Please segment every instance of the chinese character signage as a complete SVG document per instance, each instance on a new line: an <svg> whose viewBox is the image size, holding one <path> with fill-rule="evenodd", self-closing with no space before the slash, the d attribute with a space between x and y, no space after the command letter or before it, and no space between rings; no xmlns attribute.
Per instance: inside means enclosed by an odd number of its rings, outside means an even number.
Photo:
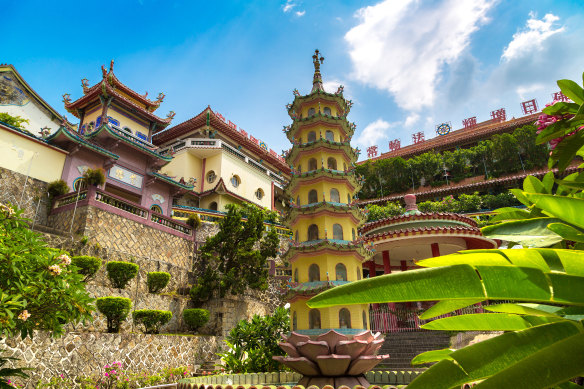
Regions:
<svg viewBox="0 0 584 389"><path fill-rule="evenodd" d="M462 123L464 128L467 129L473 128L477 123L476 115L475 117L471 117L469 118L463 119Z"/></svg>
<svg viewBox="0 0 584 389"><path fill-rule="evenodd" d="M108 170L108 177L113 179L124 183L133 187L140 189L142 188L143 176L134 172L117 165L113 165L115 166Z"/></svg>
<svg viewBox="0 0 584 389"><path fill-rule="evenodd" d="M536 113L538 109L536 100L534 99L532 100L526 101L521 103L522 110L525 115Z"/></svg>
<svg viewBox="0 0 584 389"><path fill-rule="evenodd" d="M400 139L395 139L391 141L389 141L389 152L399 150L401 147L401 143Z"/></svg>
<svg viewBox="0 0 584 389"><path fill-rule="evenodd" d="M491 112L491 118L500 121L505 121L506 119L506 111L504 108L500 108L502 109L495 110Z"/></svg>
<svg viewBox="0 0 584 389"><path fill-rule="evenodd" d="M378 147L375 145L367 148L368 159L369 158L374 157L378 155Z"/></svg>
<svg viewBox="0 0 584 389"><path fill-rule="evenodd" d="M424 141L425 139L425 137L424 132L420 132L412 134L412 140L414 144L416 144Z"/></svg>

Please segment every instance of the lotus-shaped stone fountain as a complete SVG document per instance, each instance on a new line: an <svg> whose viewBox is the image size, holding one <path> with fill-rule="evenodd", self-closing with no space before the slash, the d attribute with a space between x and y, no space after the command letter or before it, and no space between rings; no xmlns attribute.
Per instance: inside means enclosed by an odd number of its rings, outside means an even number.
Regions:
<svg viewBox="0 0 584 389"><path fill-rule="evenodd" d="M379 333L373 334L370 330L354 335L347 335L331 330L323 334L308 336L293 332L288 336L282 336L285 341L278 344L289 356L273 356L274 359L304 376L297 384L306 387L313 385L320 387L330 385L336 388L342 385L352 387L356 385L369 386L369 382L365 379L364 374L390 355L376 355L385 340Z"/></svg>

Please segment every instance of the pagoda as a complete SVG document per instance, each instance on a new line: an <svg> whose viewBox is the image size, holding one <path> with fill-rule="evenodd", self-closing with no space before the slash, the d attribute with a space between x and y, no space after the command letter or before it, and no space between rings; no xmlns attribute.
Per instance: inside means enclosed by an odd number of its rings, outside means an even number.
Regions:
<svg viewBox="0 0 584 389"><path fill-rule="evenodd" d="M302 96L294 89L295 100L286 107L293 123L283 129L293 145L285 159L291 167L291 178L284 192L290 199L290 209L285 221L293 233L291 245L283 258L292 264L292 280L288 296L290 307L292 333L280 345L289 355L276 359L304 375L298 385L369 386L362 374L378 363L384 357L374 355L384 341L368 330L369 309L367 304L313 309L309 309L306 301L322 291L361 279L363 263L373 255L356 233L367 217L354 203L355 194L360 190L361 183L354 170L359 151L351 147L350 141L356 127L346 119L352 103L344 98L342 85L334 94L325 92L319 68L324 59L317 49L313 57L314 70L313 86L310 94Z"/></svg>

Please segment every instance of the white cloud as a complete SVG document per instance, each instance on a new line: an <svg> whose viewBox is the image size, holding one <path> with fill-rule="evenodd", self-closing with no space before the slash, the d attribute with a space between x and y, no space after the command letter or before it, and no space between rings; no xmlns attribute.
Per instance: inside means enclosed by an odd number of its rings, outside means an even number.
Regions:
<svg viewBox="0 0 584 389"><path fill-rule="evenodd" d="M296 4L291 1L293 0L287 0L286 3L283 8L283 12L287 13L288 12L292 10L296 5Z"/></svg>
<svg viewBox="0 0 584 389"><path fill-rule="evenodd" d="M296 16L301 17L307 12L304 10L300 11L295 12Z"/></svg>
<svg viewBox="0 0 584 389"><path fill-rule="evenodd" d="M359 135L355 139L355 143L356 143L364 147L366 147L378 144L378 141L381 139L387 138L388 131L394 124L385 121L380 118L373 122L367 125Z"/></svg>
<svg viewBox="0 0 584 389"><path fill-rule="evenodd" d="M516 88L516 92L522 102L531 98L534 92L537 92L545 89L545 85L541 83L533 83L535 84L519 86Z"/></svg>
<svg viewBox="0 0 584 389"><path fill-rule="evenodd" d="M411 127L419 121L420 117L420 115L416 113L411 113L413 114L408 115L405 121L404 126L407 127Z"/></svg>
<svg viewBox="0 0 584 389"><path fill-rule="evenodd" d="M564 31L564 27L555 28L554 23L559 20L558 16L551 14L546 14L541 20L537 19L534 13L530 13L530 19L527 21L525 29L513 35L513 39L504 50L500 60L507 61L521 57L533 51L541 51L543 47L543 42L553 35Z"/></svg>
<svg viewBox="0 0 584 389"><path fill-rule="evenodd" d="M362 8L355 13L361 22L346 33L345 38L350 48L350 55L354 69L353 76L359 81L391 93L400 107L412 111L419 111L425 107L432 106L436 97L436 87L440 80L444 65L452 63L464 52L469 44L471 34L488 20L486 14L497 0L443 0L430 7L421 5L429 4L414 0L393 1L385 0L375 5Z"/></svg>

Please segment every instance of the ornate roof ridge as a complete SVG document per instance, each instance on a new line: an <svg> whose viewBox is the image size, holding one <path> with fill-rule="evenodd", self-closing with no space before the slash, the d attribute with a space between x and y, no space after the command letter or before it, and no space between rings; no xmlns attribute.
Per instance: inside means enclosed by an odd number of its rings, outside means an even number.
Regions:
<svg viewBox="0 0 584 389"><path fill-rule="evenodd" d="M194 185L184 184L169 177L164 175L157 172L152 171L147 173L147 174L161 179L169 183L179 187L183 189L189 190L193 190L194 189Z"/></svg>
<svg viewBox="0 0 584 389"><path fill-rule="evenodd" d="M469 224L474 227L478 226L477 222L471 218L456 213L438 212L430 212L426 213L420 212L422 213L409 215L405 214L390 217L366 223L360 229L362 234L379 226L395 224L393 223L410 220L430 220L447 219L460 221Z"/></svg>
<svg viewBox="0 0 584 389"><path fill-rule="evenodd" d="M404 235L407 236L413 233L413 234L420 233L424 234L429 233L440 233L444 232L453 233L460 233L474 235L482 237L486 239L489 238L484 237L478 227L457 226L429 227L418 227L395 230L387 231L380 233L374 234L366 237L365 240L368 242L381 238L391 236L391 237Z"/></svg>
<svg viewBox="0 0 584 389"><path fill-rule="evenodd" d="M107 150L102 147L96 143L80 135L75 131L73 131L63 124L59 129L52 134L43 140L50 144L50 140L51 141L56 138L59 134L63 134L69 139L76 143L85 145L87 147L107 156L111 157L115 160L119 159L118 155Z"/></svg>

